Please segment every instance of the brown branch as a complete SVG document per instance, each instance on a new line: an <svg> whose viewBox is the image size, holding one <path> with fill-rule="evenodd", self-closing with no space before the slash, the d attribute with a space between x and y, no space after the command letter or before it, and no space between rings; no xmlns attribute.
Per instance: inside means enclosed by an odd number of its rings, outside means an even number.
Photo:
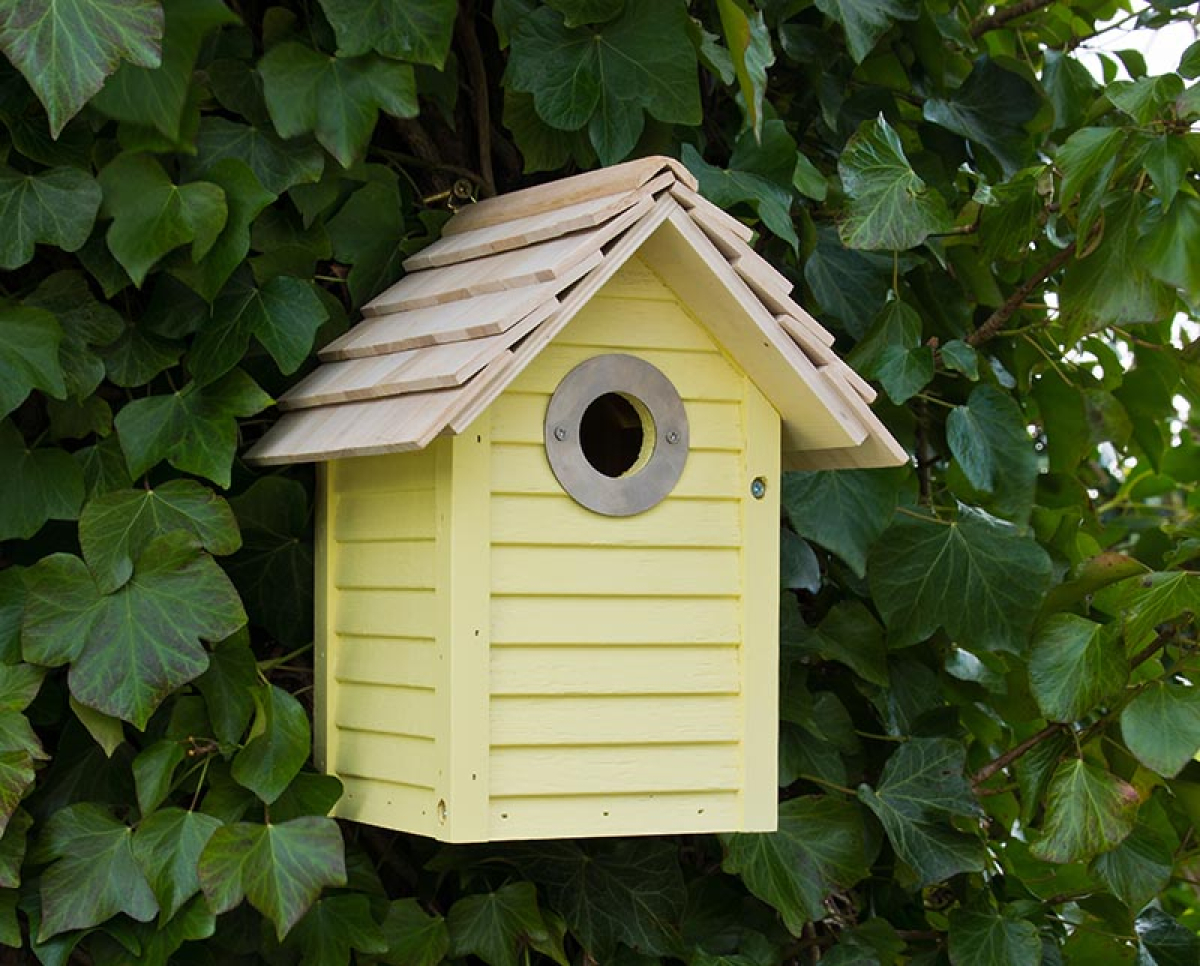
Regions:
<svg viewBox="0 0 1200 966"><path fill-rule="evenodd" d="M494 196L496 192L492 158L489 88L482 51L474 25L475 17L474 4L468 0L463 1L456 23L459 44L463 53L472 92L477 135L477 147L481 180L481 193L486 197Z"/></svg>
<svg viewBox="0 0 1200 966"><path fill-rule="evenodd" d="M999 9L995 13L978 19L973 22L970 28L971 38L976 39L990 31L1004 26L1011 21L1028 15L1051 5L1057 0L1021 0L1015 4Z"/></svg>
<svg viewBox="0 0 1200 966"><path fill-rule="evenodd" d="M1064 725L1057 723L1051 723L1040 731L999 756L978 770L971 779L973 786L981 785L997 773L1013 763L1042 742L1055 735L1063 729Z"/></svg>
<svg viewBox="0 0 1200 966"><path fill-rule="evenodd" d="M971 347L976 347L994 337L1006 324L1034 290L1063 265L1075 254L1076 246L1075 242L1071 242L1015 290L1002 305L998 308L972 333L965 340Z"/></svg>

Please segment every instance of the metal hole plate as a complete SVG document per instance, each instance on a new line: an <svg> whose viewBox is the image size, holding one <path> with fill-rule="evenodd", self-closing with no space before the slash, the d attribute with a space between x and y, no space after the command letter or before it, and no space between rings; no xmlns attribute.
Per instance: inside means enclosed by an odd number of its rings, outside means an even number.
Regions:
<svg viewBox="0 0 1200 966"><path fill-rule="evenodd" d="M565 491L582 506L601 514L611 516L630 516L646 511L663 500L677 484L687 460L689 433L685 409L676 388L658 368L643 360L627 354L608 354L584 361L565 376L556 389L547 408L544 431L546 451L552 470ZM579 439L583 414L596 399L608 393L618 393L637 401L649 415L652 427L643 426L653 434L652 450L639 466L624 476L609 477L595 469L585 456Z"/></svg>

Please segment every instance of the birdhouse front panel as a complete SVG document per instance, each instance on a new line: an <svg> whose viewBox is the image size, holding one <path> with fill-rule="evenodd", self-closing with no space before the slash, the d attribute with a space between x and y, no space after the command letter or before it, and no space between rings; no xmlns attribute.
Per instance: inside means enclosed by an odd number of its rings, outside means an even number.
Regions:
<svg viewBox="0 0 1200 966"><path fill-rule="evenodd" d="M247 456L259 464L322 461L318 523L315 724L318 763L345 783L337 815L451 841L772 829L776 818L777 628L780 469L891 466L908 457L868 408L875 392L832 352L833 338L789 297L790 282L753 251L749 229L697 195L695 180L671 159L649 158L474 204L454 215L439 240L405 262L406 277L364 307L364 320L321 351L322 364L279 399L285 414Z"/></svg>

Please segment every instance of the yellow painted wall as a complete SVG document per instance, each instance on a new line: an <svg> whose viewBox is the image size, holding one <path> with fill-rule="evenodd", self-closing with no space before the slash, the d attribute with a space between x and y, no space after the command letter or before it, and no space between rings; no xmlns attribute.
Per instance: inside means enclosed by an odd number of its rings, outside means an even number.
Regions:
<svg viewBox="0 0 1200 966"><path fill-rule="evenodd" d="M656 275L636 257L619 272L485 414L491 433L491 596L489 837L495 839L774 828L775 806L779 424L776 413ZM686 469L667 500L641 515L616 519L589 512L565 494L550 470L542 444L544 413L551 393L574 366L592 356L616 351L632 353L660 368L681 393L688 414L691 442ZM766 499L750 499L749 480L760 474L772 482ZM745 442L752 422L756 443ZM747 649L747 631L759 635Z"/></svg>

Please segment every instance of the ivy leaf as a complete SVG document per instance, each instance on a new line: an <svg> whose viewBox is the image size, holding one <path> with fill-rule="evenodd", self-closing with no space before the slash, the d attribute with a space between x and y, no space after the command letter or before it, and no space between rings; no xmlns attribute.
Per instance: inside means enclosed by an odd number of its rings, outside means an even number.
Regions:
<svg viewBox="0 0 1200 966"><path fill-rule="evenodd" d="M507 885L491 893L467 896L459 900L451 907L446 921L449 934L449 955L456 959L471 955L477 956L490 966L521 966L520 951L527 944L538 944L549 937L549 931L538 905L535 885L529 882L518 882Z"/></svg>
<svg viewBox="0 0 1200 966"><path fill-rule="evenodd" d="M27 834L33 823L32 817L23 810L18 810L11 818L4 830L0 843L0 887L7 889L16 889L21 883L21 867L26 854Z"/></svg>
<svg viewBox="0 0 1200 966"><path fill-rule="evenodd" d="M379 109L397 117L412 117L418 113L414 74L411 66L373 55L354 58L332 57L295 42L285 42L273 47L259 63L268 110L278 134L286 139L310 132L345 168L361 154L374 129Z"/></svg>
<svg viewBox="0 0 1200 966"><path fill-rule="evenodd" d="M142 820L133 836L132 848L135 859L146 878L161 908L160 923L169 921L200 888L197 866L202 852L221 824L218 819L200 812L176 808L169 808L158 811Z"/></svg>
<svg viewBox="0 0 1200 966"><path fill-rule="evenodd" d="M10 421L0 422L0 540L28 539L34 536L48 520L77 520L84 497L84 482L82 470L72 457L61 449L50 447L27 448L22 436Z"/></svg>
<svg viewBox="0 0 1200 966"><path fill-rule="evenodd" d="M265 629L275 638L289 644L298 645L312 639L312 567L311 512L307 491L299 482L275 475L254 481L249 489L230 501L244 534L243 550L230 560L227 569L244 601L252 622Z"/></svg>
<svg viewBox="0 0 1200 966"><path fill-rule="evenodd" d="M337 260L352 266L348 280L354 306L360 306L401 276L401 261L406 256L402 245L406 235L403 214L404 207L397 183L372 181L355 192L326 226Z"/></svg>
<svg viewBox="0 0 1200 966"><path fill-rule="evenodd" d="M249 740L233 760L232 775L238 783L251 790L265 803L271 804L282 794L308 758L311 744L311 732L306 710L292 695L271 684L253 693L257 711Z"/></svg>
<svg viewBox="0 0 1200 966"><path fill-rule="evenodd" d="M378 957L390 966L440 966L449 951L450 941L445 919L439 915L432 916L425 913L416 899L394 900L390 905L382 927L387 949Z"/></svg>
<svg viewBox="0 0 1200 966"><path fill-rule="evenodd" d="M237 524L228 504L206 487L194 481L177 479L151 489L114 491L94 499L87 504L80 519L80 546L101 593L110 593L124 584L133 573L133 563L153 537L174 530L184 530L194 535L198 544L211 553L221 555L233 553L242 545Z"/></svg>
<svg viewBox="0 0 1200 966"><path fill-rule="evenodd" d="M256 709L252 693L258 679L257 665L244 630L224 641L217 644L211 650L209 668L196 680L195 685L204 698L210 720L217 738L224 744L229 745L239 741Z"/></svg>
<svg viewBox="0 0 1200 966"><path fill-rule="evenodd" d="M254 174L244 162L234 159L225 159L211 166L206 173L206 178L224 191L227 208L227 219L223 229L208 253L199 264L176 267L173 272L209 303L214 299L246 256L250 248L252 223L263 210L275 200L275 196L263 188Z"/></svg>
<svg viewBox="0 0 1200 966"><path fill-rule="evenodd" d="M1047 796L1042 836L1030 847L1031 854L1044 861L1064 863L1087 859L1118 846L1132 832L1140 799L1135 788L1113 775L1082 759L1073 759L1060 764L1053 774Z"/></svg>
<svg viewBox="0 0 1200 966"><path fill-rule="evenodd" d="M125 405L116 416L115 423L131 474L138 477L165 458L179 470L206 477L225 489L230 484L230 468L237 443L236 417L254 415L272 402L248 376L239 370L234 370L210 385L202 387L193 382L171 395L137 399Z"/></svg>
<svg viewBox="0 0 1200 966"><path fill-rule="evenodd" d="M873 250L900 250L917 247L930 235L948 231L952 226L945 200L915 173L909 164L898 135L881 115L872 121L865 121L848 142L838 161L838 168L849 202L845 218L839 227L840 238L850 248Z"/></svg>
<svg viewBox="0 0 1200 966"><path fill-rule="evenodd" d="M1174 867L1173 849L1148 825L1138 824L1130 835L1115 848L1098 856L1094 862L1094 869L1113 893L1132 910L1140 910L1169 886Z"/></svg>
<svg viewBox="0 0 1200 966"><path fill-rule="evenodd" d="M354 951L377 955L387 949L383 933L371 915L370 903L366 895L334 896L317 901L289 935L285 945L301 952L301 963L307 966L342 966L350 963Z"/></svg>
<svg viewBox="0 0 1200 966"><path fill-rule="evenodd" d="M336 34L339 54L353 57L374 51L387 57L429 65L441 69L448 53L457 11L455 0L411 0L398 4L382 0L370 0L366 4L355 0L321 0L321 6Z"/></svg>
<svg viewBox="0 0 1200 966"><path fill-rule="evenodd" d="M234 276L215 301L212 316L200 331L188 356L188 366L196 380L202 384L210 383L229 372L244 357L251 336L255 336L269 351L282 372L289 374L297 369L307 356L317 331L329 314L315 293L311 282L286 276L278 276L257 287L248 271Z"/></svg>
<svg viewBox="0 0 1200 966"><path fill-rule="evenodd" d="M807 923L822 919L827 915L825 900L830 893L850 888L868 874L869 860L864 844L865 833L861 813L851 802L827 796L806 796L792 799L779 805L779 824L777 832L721 836L725 847L724 871L739 875L752 893L778 910L787 928L795 935L800 935Z"/></svg>
<svg viewBox="0 0 1200 966"><path fill-rule="evenodd" d="M1040 628L1034 638L1029 663L1031 689L1044 715L1051 720L1065 722L1074 721L1095 710L1122 690L1129 676L1129 667L1120 638L1098 624L1072 614L1055 614Z"/></svg>
<svg viewBox="0 0 1200 966"><path fill-rule="evenodd" d="M918 16L918 5L912 0L817 0L817 7L825 14L843 25L849 50L855 62L860 63L869 55L879 40L896 20L915 20Z"/></svg>
<svg viewBox="0 0 1200 966"><path fill-rule="evenodd" d="M102 112L115 119L154 128L172 143L180 138L180 126L196 60L204 37L216 27L239 22L238 17L220 0L171 0L163 9L164 18L160 63L138 66L128 63L122 65L107 81L90 103Z"/></svg>
<svg viewBox="0 0 1200 966"><path fill-rule="evenodd" d="M125 327L120 315L109 306L96 300L80 272L64 271L48 276L24 302L25 306L43 309L53 314L62 330L62 339L59 346L59 358L67 395L81 401L91 394L103 379L105 374L104 362L92 351L93 347L107 346L121 336Z"/></svg>
<svg viewBox="0 0 1200 966"><path fill-rule="evenodd" d="M69 696L69 705L74 715L104 752L106 756L111 759L117 748L123 744L125 739L123 723L118 719L98 711L77 701L73 696Z"/></svg>
<svg viewBox="0 0 1200 966"><path fill-rule="evenodd" d="M1144 264L1155 278L1180 289L1192 300L1200 299L1200 199L1185 194L1179 196L1169 210L1153 223L1142 240Z"/></svg>
<svg viewBox="0 0 1200 966"><path fill-rule="evenodd" d="M875 374L891 400L899 406L920 392L934 378L935 364L932 348L928 346L905 348L898 346L887 346L881 354Z"/></svg>
<svg viewBox="0 0 1200 966"><path fill-rule="evenodd" d="M1139 915L1134 925L1140 946L1138 964L1148 966L1188 966L1200 957L1200 938L1191 930L1158 908L1149 908Z"/></svg>
<svg viewBox="0 0 1200 966"><path fill-rule="evenodd" d="M323 162L320 148L312 143L285 142L268 129L234 122L220 117L206 116L201 121L196 138L196 157L186 169L189 177L203 178L224 160L240 161L247 165L263 188L276 197L295 185L317 182L321 177Z"/></svg>
<svg viewBox="0 0 1200 966"><path fill-rule="evenodd" d="M1114 612L1119 613L1125 624L1125 637L1129 646L1139 646L1153 639L1157 625L1190 614L1200 614L1200 575L1184 571L1151 573L1136 579L1129 579L1115 586Z"/></svg>
<svg viewBox="0 0 1200 966"><path fill-rule="evenodd" d="M36 244L49 244L68 252L78 251L88 238L100 206L101 189L90 175L76 168L56 168L34 175L22 174L0 165L0 218L7 227L0 235L0 268L10 270L23 266L33 258Z"/></svg>
<svg viewBox="0 0 1200 966"><path fill-rule="evenodd" d="M850 471L792 472L784 476L780 500L788 519L797 533L837 554L861 577L865 574L867 553L891 520L897 502L899 474L891 471L851 470Z"/></svg>
<svg viewBox="0 0 1200 966"><path fill-rule="evenodd" d="M544 887L552 907L561 914L586 950L601 962L608 960L619 942L648 955L667 955L676 947L675 928L683 912L684 886L675 845L664 841L617 840L613 841L543 843L520 854L518 862L525 875Z"/></svg>
<svg viewBox="0 0 1200 966"><path fill-rule="evenodd" d="M665 123L699 124L701 113L695 49L689 39L686 7L675 0L628 0L620 17L600 26L567 28L560 13L548 7L539 7L520 19L513 30L506 82L514 90L533 94L537 114L552 127L569 132L588 125L589 137L602 164L613 164L625 158L636 144L644 125L643 109Z"/></svg>
<svg viewBox="0 0 1200 966"><path fill-rule="evenodd" d="M957 966L1039 966L1042 962L1042 943L1036 927L1030 922L988 912L981 912L958 908L949 914L949 954L951 963Z"/></svg>
<svg viewBox="0 0 1200 966"><path fill-rule="evenodd" d="M978 839L958 831L949 824L948 816L978 817L980 810L963 772L965 764L965 750L959 742L942 738L914 738L897 748L885 765L876 789L862 783L857 795L879 818L898 856L912 868L922 886L945 879L960 872L983 870L985 859L982 843Z"/></svg>
<svg viewBox="0 0 1200 966"><path fill-rule="evenodd" d="M548 0L550 6L562 13L567 26L572 27L588 24L602 23L612 19L623 10L626 0Z"/></svg>
<svg viewBox="0 0 1200 966"><path fill-rule="evenodd" d="M176 186L169 178L157 160L145 154L121 154L101 171L99 180L104 192L104 213L114 218L106 237L109 248L137 286L141 286L152 266L165 254L181 245L190 243L193 260L201 259L217 239L226 221L227 209L224 193L217 185L201 181Z"/></svg>
<svg viewBox="0 0 1200 966"><path fill-rule="evenodd" d="M0 416L7 415L25 400L31 390L40 389L57 399L66 398L66 387L59 357L62 330L53 315L43 309L0 303Z"/></svg>
<svg viewBox="0 0 1200 966"><path fill-rule="evenodd" d="M77 557L59 553L44 559L26 573L28 599L23 630L23 645L28 660L51 667L70 662L69 684L73 695L82 703L142 728L165 695L202 674L209 660L199 640L218 640L230 635L246 621L235 591L213 560L195 547L192 535L175 532L151 540L137 560L131 580L113 594L102 596L85 564Z"/></svg>
<svg viewBox="0 0 1200 966"><path fill-rule="evenodd" d="M1152 683L1135 697L1121 712L1120 719L1122 734L1129 749L1144 765L1162 776L1175 777L1200 749L1200 689L1170 681L1159 680Z"/></svg>
<svg viewBox="0 0 1200 966"><path fill-rule="evenodd" d="M1017 402L1009 395L987 385L981 385L972 390L965 406L956 406L949 415L946 424L947 445L968 480L976 489L992 495L991 507L998 515L1019 523L1026 522L1032 505L1038 469L1037 456L1026 426L1027 420Z"/></svg>
<svg viewBox="0 0 1200 966"><path fill-rule="evenodd" d="M182 742L169 738L156 742L138 753L132 765L139 811L143 817L148 816L158 808L168 795L175 770L185 757Z"/></svg>
<svg viewBox="0 0 1200 966"><path fill-rule="evenodd" d="M0 27L0 47L25 77L48 112L51 134L57 138L66 124L101 87L105 79L124 60L149 69L160 65L160 41L163 31L163 12L157 0L23 0L8 7Z"/></svg>
<svg viewBox="0 0 1200 966"><path fill-rule="evenodd" d="M42 943L63 931L94 927L121 912L140 922L148 922L159 910L153 893L135 860L132 847L133 831L95 803L80 803L57 811L46 821L39 850L46 859L56 860L43 874L41 880L41 921L37 940Z"/></svg>
<svg viewBox="0 0 1200 966"><path fill-rule="evenodd" d="M841 244L836 230L828 226L817 230L817 246L804 263L804 276L824 313L840 321L847 331L857 338L862 336L877 313L878 306L885 305L891 284L893 260L890 256L848 249ZM918 336L920 328L918 316Z"/></svg>
<svg viewBox="0 0 1200 966"><path fill-rule="evenodd" d="M775 56L771 46L770 34L761 11L754 10L738 0L716 0L725 38L731 57L744 103L747 125L757 138L761 136L763 100L767 83L767 70L774 62Z"/></svg>
<svg viewBox="0 0 1200 966"><path fill-rule="evenodd" d="M978 354L974 348L961 340L956 339L946 342L940 349L940 355L947 369L960 372L972 381L979 379Z"/></svg>
<svg viewBox="0 0 1200 966"><path fill-rule="evenodd" d="M1041 91L1020 74L1002 67L988 56L977 59L970 73L959 88L947 99L933 98L925 101L924 118L985 148L1000 162L1006 178L1010 178L1032 158L1031 139L1024 128L1039 111L1043 98Z"/></svg>
<svg viewBox="0 0 1200 966"><path fill-rule="evenodd" d="M236 907L244 898L275 925L280 941L302 917L325 887L338 887L346 884L344 848L340 831L332 818L304 817L281 823L265 825L239 823L223 827L216 831L201 854L198 867L201 887L213 911L219 915Z"/></svg>
<svg viewBox="0 0 1200 966"><path fill-rule="evenodd" d="M903 646L926 638L940 626L965 647L1020 652L1051 575L1051 562L1040 546L1011 527L985 515L963 507L958 521L950 523L899 516L874 546L868 558L868 576L874 598L889 629L893 646Z"/></svg>

